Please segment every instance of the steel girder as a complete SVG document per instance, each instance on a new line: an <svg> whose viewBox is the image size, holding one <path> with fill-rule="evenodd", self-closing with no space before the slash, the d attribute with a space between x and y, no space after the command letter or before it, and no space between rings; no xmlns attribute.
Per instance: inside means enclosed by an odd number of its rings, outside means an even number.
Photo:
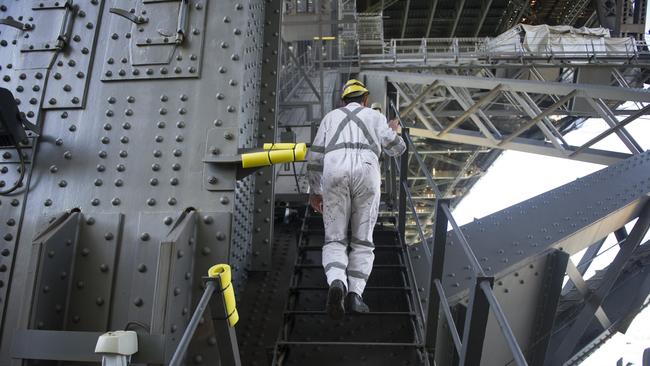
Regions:
<svg viewBox="0 0 650 366"><path fill-rule="evenodd" d="M518 72L484 69L470 71L468 75L404 72L364 71L363 75L368 80L384 80L393 86L401 103L400 116L413 117L414 123L411 133L414 137L421 137L420 142L424 149L435 149L438 144L455 144L468 151L480 147L494 150L495 155L474 156L469 152L454 163L448 156L424 157L435 171L457 171L457 179L438 180L442 184L447 184L444 190L447 196L462 196L476 180L465 179L467 171L480 175L485 157L497 157L500 150L512 150L608 165L644 150L626 130L625 126L650 112L650 92L629 87L636 84L633 75L625 75L612 66L598 81L602 84L573 83L576 79L583 80L593 73L579 69L553 70L521 67ZM580 121L591 117L603 117L611 128L581 146L570 146L562 136ZM590 146L610 135L615 133L629 149L630 153L594 149ZM418 185L416 180L410 184L416 196L430 197L432 193L425 185ZM433 216L431 201L417 199L416 203L422 208L419 214ZM635 102L635 109L631 110L622 104L629 101ZM470 164L461 171L466 160ZM550 82L546 80L560 80L563 82ZM411 231L410 239L416 238Z"/></svg>
<svg viewBox="0 0 650 366"><path fill-rule="evenodd" d="M606 165L630 155L592 149L588 147L612 133L616 134L634 155L643 150L625 129L625 125L650 112L650 107L643 106L619 122L615 113L624 102L632 101L640 103L650 103L650 94L646 90L604 85L580 84L499 78L470 77L455 75L404 73L368 71L366 75L386 77L388 82L396 83L398 92L410 104L407 110L412 110L428 131L421 131L421 136L433 139L501 149L511 149L592 162ZM611 129L582 146L568 146L551 118L559 108L575 117L584 116L589 117L596 113L605 119ZM523 123L503 117L498 120L490 116L492 111L521 111L531 117ZM436 112L442 108L456 110L460 107L459 115L451 121L436 117ZM442 102L434 104L435 109L428 106L415 106L415 101L433 96L439 97ZM586 100L591 109L585 112L573 109L578 100ZM525 138L538 129L544 134L544 140ZM421 85L422 92L415 97L408 92L414 88L405 86ZM469 117L471 124L465 122Z"/></svg>
<svg viewBox="0 0 650 366"><path fill-rule="evenodd" d="M565 271L568 257L620 228L640 215L649 201L650 189L650 151L621 161L600 171L463 226L462 230L486 274L495 276L495 292L519 343L527 356L545 354L546 346L540 347L542 338L548 338L553 325L557 301L562 287L562 276L558 279L553 276ZM453 232L448 232L444 279L443 284L453 309L463 308L467 302L468 290L475 280ZM424 250L421 245L413 245L409 251L416 272L417 286L427 293L429 284L427 274L431 263L430 250ZM504 365L511 360L504 340L497 337L489 337L484 346L483 365ZM494 319L489 320L487 334L498 334ZM564 253L565 257L563 266L552 258L553 253ZM639 310L640 306L621 311L621 318ZM613 312L604 307L611 320ZM592 340L583 338L581 344ZM540 328L549 330L539 334ZM443 364L445 360L436 360Z"/></svg>

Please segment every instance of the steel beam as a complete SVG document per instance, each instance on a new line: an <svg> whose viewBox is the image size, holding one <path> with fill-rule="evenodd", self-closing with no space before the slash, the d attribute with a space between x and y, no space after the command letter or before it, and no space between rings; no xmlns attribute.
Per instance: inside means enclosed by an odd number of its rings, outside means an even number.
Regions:
<svg viewBox="0 0 650 366"><path fill-rule="evenodd" d="M472 120L484 137L496 143L498 142L492 132L488 129L480 118L474 114L470 114L469 117ZM453 89L455 88L447 87L451 94L463 109L467 110L471 107L470 102L467 100Z"/></svg>
<svg viewBox="0 0 650 366"><path fill-rule="evenodd" d="M413 111L421 122L426 127L430 130L434 131L436 129L431 124L428 119L420 110L416 105ZM398 95L407 103L411 103L412 101L410 97L406 93L397 83L393 83L394 86L398 92ZM443 125L436 119L432 119L438 124L441 129Z"/></svg>
<svg viewBox="0 0 650 366"><path fill-rule="evenodd" d="M276 136L278 111L278 81L279 75L278 71L282 45L281 33L282 15L282 3L273 1L268 1L265 6L264 37L262 55L263 60L261 73L262 77L260 88L259 118L257 146L261 147L264 142L275 141ZM273 234L274 197L275 187L274 166L258 170L255 174L255 188L252 239L252 256L251 269L267 271L271 268L271 249Z"/></svg>
<svg viewBox="0 0 650 366"><path fill-rule="evenodd" d="M436 89L439 85L438 82L435 82L430 85L423 90L418 96L414 98L406 108L402 110L400 110L400 117L403 118L421 103L424 98L431 92Z"/></svg>
<svg viewBox="0 0 650 366"><path fill-rule="evenodd" d="M642 209L638 220L627 238L620 246L620 250L612 262L608 267L604 277L597 290L589 294L585 301L585 306L571 326L557 350L553 350L552 354L547 360L546 365L557 365L561 364L571 357L575 348L578 344L603 301L612 288L623 268L641 242L650 227L650 202L647 202Z"/></svg>
<svg viewBox="0 0 650 366"><path fill-rule="evenodd" d="M410 10L410 6L411 0L406 0L406 3L404 7L404 14L402 22L401 37L401 38L405 38L405 34L407 26L409 12Z"/></svg>
<svg viewBox="0 0 650 366"><path fill-rule="evenodd" d="M282 43L284 46L284 48L290 57L292 61L300 73L303 78L310 88L318 100L320 101L321 98L320 94L305 71L295 55L287 45L286 47L286 43L283 39Z"/></svg>
<svg viewBox="0 0 650 366"><path fill-rule="evenodd" d="M624 128L628 124L636 120L636 119L650 111L650 104L647 105L641 110L634 114L629 116L614 126L598 135L584 144L569 156L572 157L583 153L586 149L610 135Z"/></svg>
<svg viewBox="0 0 650 366"><path fill-rule="evenodd" d="M499 84L489 92L468 108L450 124L446 126L443 130L439 132L439 136L442 136L463 122L469 117L475 113L483 106L491 101L498 96L499 92L503 89L503 85Z"/></svg>
<svg viewBox="0 0 650 366"><path fill-rule="evenodd" d="M477 27L475 33L474 32L474 37L478 37L482 28L493 1L494 0L483 0L482 2L481 9L481 13L478 19Z"/></svg>
<svg viewBox="0 0 650 366"><path fill-rule="evenodd" d="M590 98L598 98L625 102L629 101L650 102L650 92L642 89L627 89L618 87L590 84L574 84L555 82L543 82L527 80L517 80L501 78L489 78L434 74L428 74L408 72L397 72L365 71L367 75L386 78L388 82L415 84L430 84L437 80L448 86L465 88L490 90L501 84L505 85L503 89L508 91L544 94L554 94L560 96L566 95L576 91L575 97Z"/></svg>
<svg viewBox="0 0 650 366"><path fill-rule="evenodd" d="M467 0L461 0L456 3L456 12L455 16L450 32L450 36L451 38L455 37L455 35L460 18L462 13L464 9L465 1Z"/></svg>
<svg viewBox="0 0 650 366"><path fill-rule="evenodd" d="M437 10L438 0L432 0L431 3L431 7L429 15L427 22L426 33L424 34L424 38L426 38L430 37L433 20L435 16L436 8Z"/></svg>
<svg viewBox="0 0 650 366"><path fill-rule="evenodd" d="M593 260L597 255L605 241L607 237L599 240L588 248L585 253L582 257L579 262L575 267L577 268L577 272L582 276L588 269L590 265ZM564 295L570 291L575 286L572 280L569 280L565 286L562 290L562 295Z"/></svg>
<svg viewBox="0 0 650 366"><path fill-rule="evenodd" d="M569 159L605 165L610 165L630 157L630 154L587 148L580 154L573 156L569 156L556 148L552 144L542 141L524 138L516 138L506 144L500 145L484 137L481 133L457 129L451 131L441 138L437 135L437 132L423 129L411 128L411 135L419 137L428 138L445 141L505 150L512 150L542 155ZM570 146L566 149L569 153L577 150L579 148L574 146Z"/></svg>
<svg viewBox="0 0 650 366"><path fill-rule="evenodd" d="M605 102L601 99L595 100L591 99L587 99L587 101L601 116L606 123L612 128L616 127L619 123L615 116ZM621 126L614 130L620 139L633 154L643 151L641 147L623 126Z"/></svg>
<svg viewBox="0 0 650 366"><path fill-rule="evenodd" d="M525 123L515 131L500 142L499 141L499 145L507 144L533 126L537 124L545 118L549 116L556 110L567 102L577 94L577 90L563 96L563 97L551 106L530 120Z"/></svg>

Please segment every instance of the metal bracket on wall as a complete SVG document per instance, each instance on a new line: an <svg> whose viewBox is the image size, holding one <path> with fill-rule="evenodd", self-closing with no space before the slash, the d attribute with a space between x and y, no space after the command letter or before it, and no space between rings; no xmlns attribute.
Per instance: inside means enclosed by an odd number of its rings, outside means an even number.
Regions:
<svg viewBox="0 0 650 366"><path fill-rule="evenodd" d="M68 44L71 37L73 24L73 19L77 11L77 6L73 4L72 0L68 0L64 2L53 1L47 2L39 2L37 6L31 7L33 11L56 9L64 9L65 11L59 32L56 39L42 44L27 44L21 48L21 52L32 52L55 51L63 50Z"/></svg>
<svg viewBox="0 0 650 366"><path fill-rule="evenodd" d="M31 24L27 23L23 23L16 20L10 17L6 17L8 18L4 18L0 19L0 25L6 25L20 30L27 31L32 29L32 28Z"/></svg>
<svg viewBox="0 0 650 366"><path fill-rule="evenodd" d="M235 190L235 180L237 172L237 164L240 160L238 152L236 137L236 132L231 128L224 128L218 127L209 130L207 136L204 159L203 178L203 185L205 190L212 191L216 191Z"/></svg>
<svg viewBox="0 0 650 366"><path fill-rule="evenodd" d="M137 15L133 12L131 12L127 10L119 8L111 8L110 7L109 12L125 18L138 25L148 23L149 19L141 15Z"/></svg>

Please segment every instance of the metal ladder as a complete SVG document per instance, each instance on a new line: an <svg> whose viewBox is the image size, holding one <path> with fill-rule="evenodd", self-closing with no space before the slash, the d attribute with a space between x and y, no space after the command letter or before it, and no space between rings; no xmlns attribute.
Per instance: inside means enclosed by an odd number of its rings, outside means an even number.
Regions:
<svg viewBox="0 0 650 366"><path fill-rule="evenodd" d="M371 313L348 315L341 321L332 321L324 311L328 288L321 263L321 252L324 236L322 217L307 213L299 231L298 253L289 290L289 297L284 314L284 323L274 350L273 366L308 365L428 365L423 348L423 325L416 311L419 302L404 244L400 240L392 218L380 218L374 232L375 250L375 262L363 299L370 306ZM349 352L351 347L359 352Z"/></svg>

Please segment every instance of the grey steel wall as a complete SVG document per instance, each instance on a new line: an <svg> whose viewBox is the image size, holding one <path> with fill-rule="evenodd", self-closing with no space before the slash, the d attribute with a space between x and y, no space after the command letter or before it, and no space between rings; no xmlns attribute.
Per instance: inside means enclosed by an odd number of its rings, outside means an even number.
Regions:
<svg viewBox="0 0 650 366"><path fill-rule="evenodd" d="M0 197L0 216L3 241L0 245L0 307L2 318L0 365L9 364L12 343L26 341L16 337L20 329L95 331L124 328L128 321L141 321L155 334L165 334L165 357L183 330L201 287L201 277L211 264L231 262L235 287L242 287L251 258L254 179L235 180L236 169L229 162L240 149L257 145L265 7L268 1L146 0L127 2L116 0L80 0L71 5L61 2L22 2L0 0L0 19L10 17L32 25L27 31L0 24L0 86L11 90L30 120L43 126L43 134L25 149L31 171L26 189L11 197ZM192 350L193 360L216 364L216 355L205 350L215 344L209 329L204 329ZM2 154L1 179L9 186L17 176L18 159L11 148ZM66 16L72 22L69 44L57 51L55 43ZM120 7L147 20L140 24L108 11ZM179 45L174 42L180 22L185 37ZM56 272L66 285L53 283ZM184 28L181 21L186 14L188 23Z"/></svg>

